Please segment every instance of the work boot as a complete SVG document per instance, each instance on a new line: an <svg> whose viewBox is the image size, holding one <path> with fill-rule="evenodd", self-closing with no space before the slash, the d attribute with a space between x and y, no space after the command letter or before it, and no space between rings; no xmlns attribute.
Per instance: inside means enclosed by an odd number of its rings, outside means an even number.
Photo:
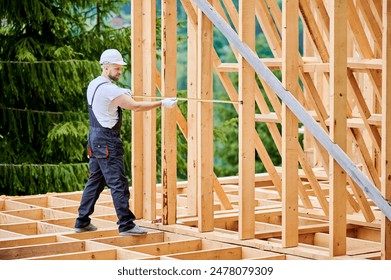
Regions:
<svg viewBox="0 0 391 280"><path fill-rule="evenodd" d="M92 231L96 231L97 229L97 227L90 223L88 226L81 228L76 228L74 229L76 233L88 232Z"/></svg>
<svg viewBox="0 0 391 280"><path fill-rule="evenodd" d="M119 233L119 235L124 236L143 235L147 234L146 230L142 228L137 225L135 225L132 229L122 232Z"/></svg>

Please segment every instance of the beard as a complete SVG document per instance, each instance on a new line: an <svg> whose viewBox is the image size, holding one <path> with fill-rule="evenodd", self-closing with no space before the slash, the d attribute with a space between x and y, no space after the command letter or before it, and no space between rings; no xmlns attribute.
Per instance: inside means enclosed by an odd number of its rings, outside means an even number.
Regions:
<svg viewBox="0 0 391 280"><path fill-rule="evenodd" d="M119 80L119 76L120 75L116 76L109 74L108 77L113 81L118 81Z"/></svg>

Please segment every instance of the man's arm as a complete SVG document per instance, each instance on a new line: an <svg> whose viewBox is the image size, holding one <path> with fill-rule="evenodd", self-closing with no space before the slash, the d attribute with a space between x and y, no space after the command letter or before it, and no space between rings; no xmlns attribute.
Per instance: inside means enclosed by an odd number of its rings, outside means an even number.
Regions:
<svg viewBox="0 0 391 280"><path fill-rule="evenodd" d="M117 97L112 101L112 105L116 107L122 107L120 108L136 111L146 111L154 109L162 106L162 101L153 101L149 102L145 101L135 101L131 96L124 94Z"/></svg>

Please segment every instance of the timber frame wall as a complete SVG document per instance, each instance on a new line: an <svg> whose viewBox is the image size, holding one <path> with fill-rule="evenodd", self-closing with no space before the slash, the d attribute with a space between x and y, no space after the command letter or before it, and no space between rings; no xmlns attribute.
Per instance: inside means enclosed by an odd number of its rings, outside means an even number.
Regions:
<svg viewBox="0 0 391 280"><path fill-rule="evenodd" d="M280 8L276 0L239 0L237 8L231 0L162 0L162 61L159 69L156 59L156 0L132 0L132 91L143 100L176 96L177 26L177 9L185 9L187 16L188 47L187 72L187 117L178 108L170 109L162 108L162 150L156 151L156 111L132 113L132 169L131 205L140 225L150 229L146 236L118 236L117 219L109 190L102 192L91 218L99 231L76 234L73 229L82 192L23 197L0 197L0 259L104 259L108 260L129 259L357 259L391 259L391 224L388 218L390 205L384 202L391 199L391 37L391 0L283 0ZM213 170L213 75L219 79L238 114L239 175L218 179ZM340 165L307 126L299 128L302 117L295 114L295 108L279 100L276 85L291 95L327 137L353 162L349 168L356 168L369 180L367 185L358 182ZM222 61L213 45L213 33L218 31L205 11L216 11L224 22L229 22L235 34L229 40L237 63ZM274 57L270 58L255 58L255 63L282 72L282 82L260 76L252 60L243 55L256 49L256 25L262 28ZM188 177L186 182L176 182L177 128L188 141ZM265 123L282 158L282 166L274 166L263 143L255 128L256 121ZM157 185L156 170L156 152L162 153L162 182ZM257 155L268 172L255 175L255 159ZM238 88L233 83L229 74L237 71L239 79ZM255 80L257 74L265 90L263 95ZM299 21L303 23L304 39L299 38ZM233 48L234 36L238 45L245 45L248 49ZM304 146L299 145L299 131L304 134ZM371 198L376 191L381 193L380 198ZM303 56L299 51L300 42L303 46Z"/></svg>
<svg viewBox="0 0 391 280"><path fill-rule="evenodd" d="M156 121L154 112L133 113L133 131L144 131L133 135L133 209L137 216L151 221L161 217L163 225L181 224L184 218L201 233L216 231L216 203L218 210L236 214L237 220L237 240L249 240L259 236L259 213L271 203L260 203L255 171L255 152L266 168L276 207L279 211L279 233L282 248L298 247L301 238L303 217L317 218L327 222L329 257L347 255L349 228L354 224L362 223L379 230L377 238L381 243L381 259L391 259L390 240L390 222L361 188L304 127L304 148L298 144L299 122L295 115L285 104L280 102L266 80L260 79L267 97L263 96L255 80L255 71L238 50L231 46L238 63L228 63L221 61L213 45L213 32L219 32L197 4L204 2L210 4L235 31L242 42L251 49L255 49L255 28L258 23L266 37L274 58L259 58L267 67L281 71L283 87L293 95L327 133L332 141L339 146L382 194L384 198L391 200L391 172L390 97L390 44L391 2L386 0L304 0L282 1L282 7L274 0L240 0L237 8L231 0L198 1L194 0L161 0L162 16L162 62L159 73L156 66L156 0L133 0L132 6L132 85L135 95L153 96L157 93L164 97L176 96L176 40L177 8L186 10L188 34L187 117L177 108L173 110L162 108L162 188L156 187ZM213 72L219 78L239 116L239 173L237 178L235 202L213 171L213 101L213 77ZM188 142L188 180L182 194L186 202L179 205L176 172L176 137L177 125ZM265 122L282 157L282 167L274 166L255 128L255 122ZM299 20L304 25L303 56L299 52ZM237 91L230 78L228 72L238 72L239 83ZM274 108L268 109L266 98ZM158 190L162 202L156 200ZM255 107L259 108L260 114L255 114ZM281 123L282 133L277 128Z"/></svg>

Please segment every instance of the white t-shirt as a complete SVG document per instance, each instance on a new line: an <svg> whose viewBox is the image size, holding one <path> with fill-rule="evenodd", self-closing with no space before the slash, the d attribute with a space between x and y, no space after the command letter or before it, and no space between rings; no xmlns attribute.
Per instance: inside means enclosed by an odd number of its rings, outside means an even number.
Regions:
<svg viewBox="0 0 391 280"><path fill-rule="evenodd" d="M108 79L102 76L100 76L91 81L87 89L87 98L88 104L91 104L94 92L98 85L104 82L108 83L103 84L97 89L92 106L93 111L98 121L102 126L107 128L111 128L117 123L118 119L118 114L117 107L111 105L111 101L117 97L124 94L129 94L129 90L121 88L114 84Z"/></svg>

